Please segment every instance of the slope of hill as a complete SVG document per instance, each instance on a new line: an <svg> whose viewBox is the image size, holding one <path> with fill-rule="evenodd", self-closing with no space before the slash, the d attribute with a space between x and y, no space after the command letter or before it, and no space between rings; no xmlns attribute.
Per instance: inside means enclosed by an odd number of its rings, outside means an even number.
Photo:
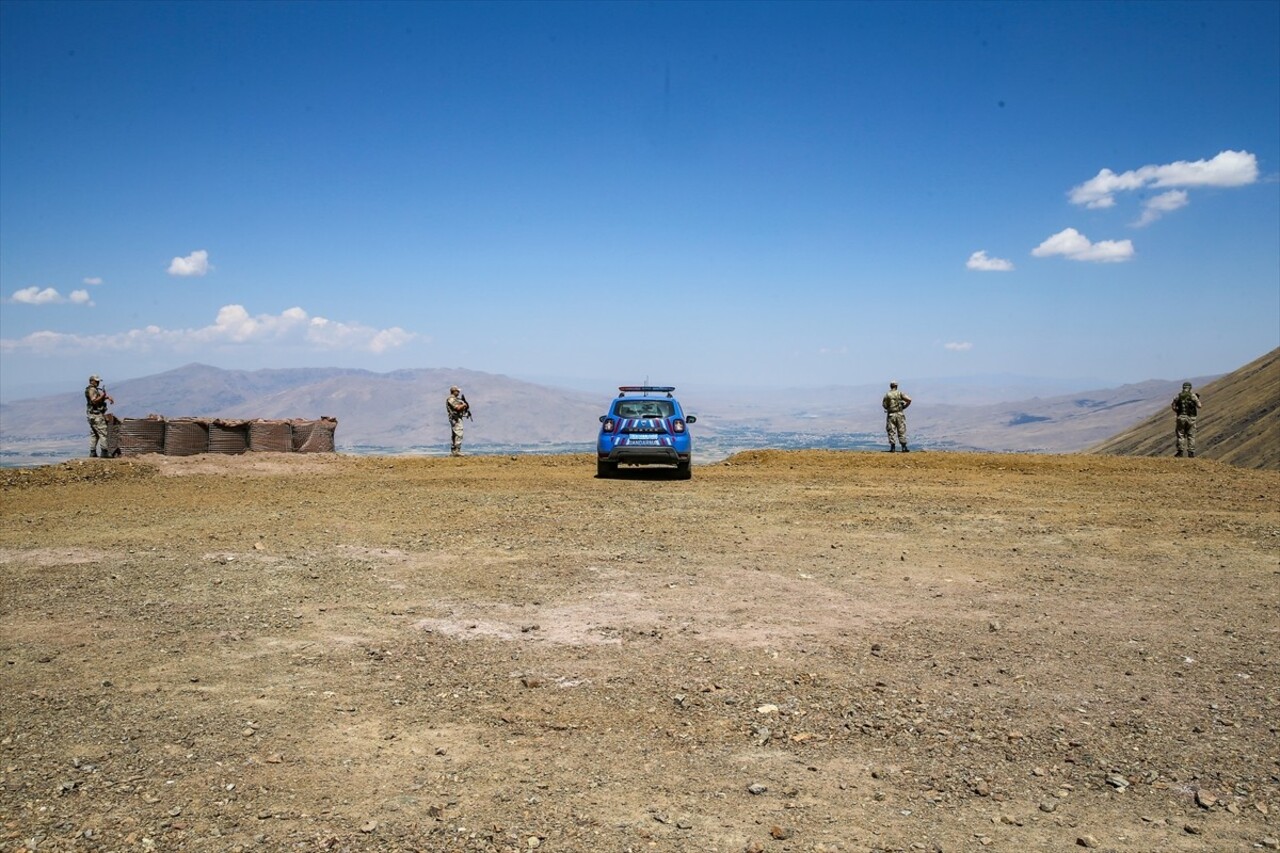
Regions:
<svg viewBox="0 0 1280 853"><path fill-rule="evenodd" d="M1197 455L1230 463L1241 467L1280 470L1280 347L1241 368L1196 389L1205 406L1198 420L1196 437ZM1145 456L1171 455L1174 451L1174 418L1166 402L1159 411L1134 427L1090 447L1088 452L1099 454Z"/></svg>

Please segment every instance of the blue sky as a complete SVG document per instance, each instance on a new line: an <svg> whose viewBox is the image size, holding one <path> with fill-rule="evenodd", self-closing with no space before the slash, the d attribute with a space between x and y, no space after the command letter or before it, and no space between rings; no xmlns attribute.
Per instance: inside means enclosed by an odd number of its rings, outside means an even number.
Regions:
<svg viewBox="0 0 1280 853"><path fill-rule="evenodd" d="M91 371L115 381L199 361L223 367L460 367L569 384L637 382L814 386L999 373L1123 382L1229 372L1280 344L1280 3L206 3L18 2L0 2L0 395L79 386Z"/></svg>

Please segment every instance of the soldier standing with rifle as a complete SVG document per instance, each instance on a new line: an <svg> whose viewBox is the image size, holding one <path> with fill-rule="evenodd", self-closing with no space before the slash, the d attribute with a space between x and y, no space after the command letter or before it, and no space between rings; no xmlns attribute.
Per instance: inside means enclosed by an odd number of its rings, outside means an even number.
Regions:
<svg viewBox="0 0 1280 853"><path fill-rule="evenodd" d="M101 380L98 375L91 375L85 390L87 420L91 431L90 458L97 458L99 445L101 446L101 456L105 458L109 457L108 440L107 403L114 403L114 399L106 393L105 388L100 387Z"/></svg>
<svg viewBox="0 0 1280 853"><path fill-rule="evenodd" d="M463 436L463 418L472 419L469 404L458 386L450 386L450 393L446 401L446 409L451 429L451 456L462 456L461 447Z"/></svg>
<svg viewBox="0 0 1280 853"><path fill-rule="evenodd" d="M1191 382L1184 382L1180 393L1174 398L1171 407L1176 416L1175 433L1176 457L1195 457L1195 433L1198 414L1202 406L1200 399L1193 390Z"/></svg>

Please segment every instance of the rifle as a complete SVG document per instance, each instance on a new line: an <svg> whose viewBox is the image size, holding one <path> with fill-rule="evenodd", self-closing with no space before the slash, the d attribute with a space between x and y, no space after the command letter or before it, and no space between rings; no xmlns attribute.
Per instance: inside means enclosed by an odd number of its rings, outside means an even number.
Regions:
<svg viewBox="0 0 1280 853"><path fill-rule="evenodd" d="M463 393L459 392L459 397L466 407L464 415L467 420L473 420L472 414L470 409L470 405Z"/></svg>

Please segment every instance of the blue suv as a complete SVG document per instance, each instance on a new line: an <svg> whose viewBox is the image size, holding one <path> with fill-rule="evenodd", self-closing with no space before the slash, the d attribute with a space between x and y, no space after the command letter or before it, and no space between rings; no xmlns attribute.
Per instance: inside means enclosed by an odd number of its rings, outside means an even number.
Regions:
<svg viewBox="0 0 1280 853"><path fill-rule="evenodd" d="M692 443L687 426L696 422L696 416L686 416L679 402L673 395L674 386L647 386L620 386L618 395L611 403L608 413L599 417L601 427L597 444L597 477L608 478L617 474L619 464L649 464L674 465L678 479L690 479Z"/></svg>

